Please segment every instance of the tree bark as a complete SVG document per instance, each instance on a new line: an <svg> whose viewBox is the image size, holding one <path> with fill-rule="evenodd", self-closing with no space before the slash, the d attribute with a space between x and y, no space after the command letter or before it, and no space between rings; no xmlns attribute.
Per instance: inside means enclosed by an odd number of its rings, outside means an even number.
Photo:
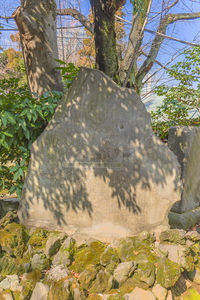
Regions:
<svg viewBox="0 0 200 300"><path fill-rule="evenodd" d="M34 92L40 95L47 91L52 90L63 91L63 86L60 71L55 68L59 65L55 60L58 56L57 42L56 37L56 13L57 15L55 0L45 0L41 1L35 0L21 0L21 6L17 8L13 15L19 30L25 64L29 87L31 92Z"/></svg>
<svg viewBox="0 0 200 300"><path fill-rule="evenodd" d="M114 1L106 0L90 0L91 5L94 16L94 36L95 40L96 60L96 68L102 71L114 80L117 81L118 65L118 59L116 45L115 20L115 12L126 2L123 0L112 0Z"/></svg>

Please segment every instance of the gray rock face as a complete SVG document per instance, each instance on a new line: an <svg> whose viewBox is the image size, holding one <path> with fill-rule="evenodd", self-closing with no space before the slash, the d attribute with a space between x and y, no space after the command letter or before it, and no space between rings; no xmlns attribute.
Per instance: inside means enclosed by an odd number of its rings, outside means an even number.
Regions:
<svg viewBox="0 0 200 300"><path fill-rule="evenodd" d="M75 233L106 241L111 241L117 238L133 235L144 230L156 230L161 227L163 229L168 227L168 213L174 203L180 200L179 164L174 154L153 135L150 123L150 117L140 99L133 90L119 87L109 78L100 71L87 69L82 69L65 97L58 107L50 123L42 134L33 145L31 152L31 160L20 204L19 215L21 222L29 226L38 226L54 230L61 229L70 234Z"/></svg>
<svg viewBox="0 0 200 300"><path fill-rule="evenodd" d="M181 175L183 183L183 190L181 200L174 205L172 211L174 212L181 213L200 207L200 150L200 127L173 127L169 129L168 142L169 147L176 155L181 166Z"/></svg>
<svg viewBox="0 0 200 300"><path fill-rule="evenodd" d="M31 299L29 300L46 300L48 296L49 289L48 285L46 285L40 282L37 282L32 294Z"/></svg>
<svg viewBox="0 0 200 300"><path fill-rule="evenodd" d="M125 300L143 300L141 299L150 300L156 300L156 298L151 291L147 290L144 290L140 288L136 287L130 294L125 294Z"/></svg>
<svg viewBox="0 0 200 300"><path fill-rule="evenodd" d="M136 264L133 263L135 262L130 261L128 262L124 262L119 264L115 270L113 275L115 280L117 281L119 285L120 285L128 279L134 272L136 268Z"/></svg>

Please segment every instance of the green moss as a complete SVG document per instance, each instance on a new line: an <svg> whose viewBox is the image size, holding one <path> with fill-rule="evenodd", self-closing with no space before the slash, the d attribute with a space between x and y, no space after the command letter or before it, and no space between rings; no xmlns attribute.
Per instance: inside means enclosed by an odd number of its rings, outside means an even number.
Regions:
<svg viewBox="0 0 200 300"><path fill-rule="evenodd" d="M109 274L102 270L100 271L99 271L97 275L95 280L93 282L91 287L89 291L91 292L89 293L105 293L103 292L108 291L108 286Z"/></svg>
<svg viewBox="0 0 200 300"><path fill-rule="evenodd" d="M12 223L7 225L4 229L0 230L0 243L3 249L11 255L13 255L17 257L19 256L21 257L26 249L27 242L29 238L29 237L28 233L26 229L23 225L15 223Z"/></svg>
<svg viewBox="0 0 200 300"><path fill-rule="evenodd" d="M65 280L62 279L57 282L52 283L51 287L50 288L48 296L48 300L58 300L62 299L63 300L67 300L71 298L69 298L70 294L70 291L69 293L68 286L66 289L63 283Z"/></svg>
<svg viewBox="0 0 200 300"><path fill-rule="evenodd" d="M22 280L21 284L23 288L23 292L22 293L23 299L30 299L30 297L37 282L39 282L42 276L42 273L38 270L34 270L31 272L26 274L26 276L24 280Z"/></svg>
<svg viewBox="0 0 200 300"><path fill-rule="evenodd" d="M90 246L86 246L78 250L74 257L74 262L70 269L78 273L80 273L85 270L86 266L91 265L95 265L100 264L100 258L106 247L106 245L98 241L97 241L90 243Z"/></svg>
<svg viewBox="0 0 200 300"><path fill-rule="evenodd" d="M107 247L103 253L102 254L100 258L100 263L104 266L108 266L106 265L112 264L114 263L119 264L120 261L117 251L111 247Z"/></svg>
<svg viewBox="0 0 200 300"><path fill-rule="evenodd" d="M133 281L134 283L135 281L135 286L137 286L144 289L151 287L154 284L155 280L155 268L153 263L149 262L145 263L139 263L137 268L132 277Z"/></svg>
<svg viewBox="0 0 200 300"><path fill-rule="evenodd" d="M183 230L175 229L171 229L169 230L168 230L161 232L160 237L159 235L160 242L169 242L171 243L184 245L186 244L185 233Z"/></svg>
<svg viewBox="0 0 200 300"><path fill-rule="evenodd" d="M108 297L108 300L124 300L125 298L123 296L117 295L112 295Z"/></svg>
<svg viewBox="0 0 200 300"><path fill-rule="evenodd" d="M16 260L12 257L8 256L10 255L6 255L1 258L0 259L0 273L3 278L7 276L7 275L11 275L15 274L20 275L22 274L24 270L22 266L21 265L16 263Z"/></svg>
<svg viewBox="0 0 200 300"><path fill-rule="evenodd" d="M90 294L87 298L87 300L102 300L102 297L100 295L96 294Z"/></svg>
<svg viewBox="0 0 200 300"><path fill-rule="evenodd" d="M46 230L42 229L36 229L36 230L31 236L28 242L28 246L29 244L33 249L34 250L36 251L41 249L45 247L49 234L50 233Z"/></svg>
<svg viewBox="0 0 200 300"><path fill-rule="evenodd" d="M198 291L193 288L189 288L191 289L188 289L186 293L183 293L185 294L181 296L176 300L200 300L200 295Z"/></svg>
<svg viewBox="0 0 200 300"><path fill-rule="evenodd" d="M154 237L150 235L147 235L145 239L144 237L143 240L140 236L136 237L127 238L121 241L117 250L118 250L119 258L120 258L122 262L131 260L135 260L136 256L140 253L145 253L145 255L149 254L149 257L156 257L154 253L153 254L154 246L154 242L153 244L154 238Z"/></svg>
<svg viewBox="0 0 200 300"><path fill-rule="evenodd" d="M169 288L175 285L181 274L181 270L180 266L176 263L171 261L167 258L164 257L159 260L158 265L157 276L156 278L158 283L165 288Z"/></svg>
<svg viewBox="0 0 200 300"><path fill-rule="evenodd" d="M119 290L119 294L122 296L127 293L131 293L136 286L136 283L134 279L133 278L129 278L126 282L123 283Z"/></svg>
<svg viewBox="0 0 200 300"><path fill-rule="evenodd" d="M91 286L92 283L95 279L98 272L98 270L95 265L88 265L85 270L81 273L79 278L80 286L81 290L88 290Z"/></svg>

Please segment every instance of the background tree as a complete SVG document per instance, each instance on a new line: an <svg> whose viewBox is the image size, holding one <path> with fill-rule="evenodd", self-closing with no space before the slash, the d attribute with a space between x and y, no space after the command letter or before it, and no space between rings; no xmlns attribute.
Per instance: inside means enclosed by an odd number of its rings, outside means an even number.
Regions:
<svg viewBox="0 0 200 300"><path fill-rule="evenodd" d="M21 6L17 8L13 15L19 30L25 64L29 87L31 92L34 92L40 95L46 91L53 90L62 91L63 88L60 71L56 69L58 65L56 61L57 55L56 26L56 5L54 0L45 0L41 1L33 0L21 0Z"/></svg>
<svg viewBox="0 0 200 300"><path fill-rule="evenodd" d="M95 56L96 58L95 47L94 34L92 34L89 30L85 28L86 36L87 37L83 39L83 45L78 52L79 57L80 57L77 62L77 65L85 66L93 68L95 65ZM123 22L115 22L116 41L118 56L120 58L122 58L125 48L125 43L126 34ZM116 12L116 16L121 17L121 18L125 16L125 14L123 11L122 7ZM92 25L93 22L94 24L94 19L92 11L89 12L88 19Z"/></svg>
<svg viewBox="0 0 200 300"><path fill-rule="evenodd" d="M162 138L166 138L168 131L171 126L175 126L182 125L180 126L198 125L199 127L200 121L200 80L200 47L196 47L191 49L186 50L183 52L184 58L183 60L176 63L167 71L169 75L170 79L170 85L160 85L157 89L157 94L163 97L163 103L158 107L156 111L152 112L152 124L154 131Z"/></svg>
<svg viewBox="0 0 200 300"><path fill-rule="evenodd" d="M116 40L112 36L114 37L113 26L117 9L123 5L126 1L108 1L94 0L90 2L93 9L94 19L94 25L83 15L79 11L70 8L57 10L57 13L63 15L69 15L80 21L82 25L94 35L96 46L96 66L107 74L113 78L118 78L121 85L126 86L133 86L137 93L140 94L145 80L144 79L151 70L155 63L164 68L163 64L157 61L157 57L161 46L166 37L166 32L169 25L179 21L188 20L192 20L200 18L200 12L175 13L171 13L171 10L179 4L180 0L168 1L161 1L161 11L152 15L151 11L152 5L152 0L144 0L146 1L136 0L132 1L133 7L133 11L130 31L127 46L124 55L120 61L116 48ZM102 21L111 31L110 41L106 41L106 34L105 37L105 44L102 40L104 31L103 24L99 21L105 19L105 22ZM144 32L147 30L155 35L151 41L147 48L144 37ZM146 26L151 19L156 19L157 21L156 25L157 27L156 31L148 30ZM108 45L110 50L112 51L107 53ZM106 44L106 48L102 47ZM144 44L146 50L144 52Z"/></svg>

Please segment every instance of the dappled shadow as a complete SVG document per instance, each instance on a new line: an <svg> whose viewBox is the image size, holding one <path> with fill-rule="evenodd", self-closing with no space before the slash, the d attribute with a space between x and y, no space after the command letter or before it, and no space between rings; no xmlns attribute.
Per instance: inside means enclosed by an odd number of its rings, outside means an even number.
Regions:
<svg viewBox="0 0 200 300"><path fill-rule="evenodd" d="M60 227L65 225L76 226L91 226L95 223L112 221L120 224L129 223L130 225L138 222L137 216L145 219L138 224L140 229L146 226L145 222L153 224L166 217L169 208L177 199L178 179L179 171L176 159L166 146L157 140L153 135L150 124L150 117L140 99L132 90L121 88L100 72L88 69L81 69L68 94L58 107L52 120L43 133L33 145L31 161L25 185L19 214L21 219L33 225L34 221L40 225L55 226L55 220Z"/></svg>

